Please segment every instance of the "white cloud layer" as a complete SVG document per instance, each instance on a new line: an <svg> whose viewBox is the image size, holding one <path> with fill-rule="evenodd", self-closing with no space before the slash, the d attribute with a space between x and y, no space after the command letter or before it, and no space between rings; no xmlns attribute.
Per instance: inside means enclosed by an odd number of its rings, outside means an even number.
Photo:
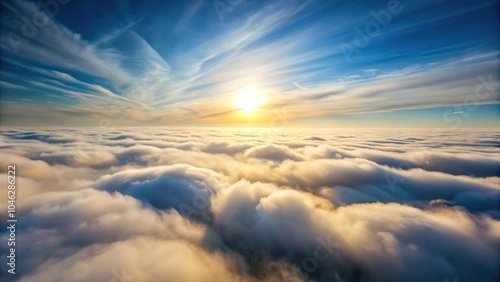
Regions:
<svg viewBox="0 0 500 282"><path fill-rule="evenodd" d="M18 175L18 261L16 281L106 281L131 279L135 281L446 281L493 281L499 276L500 204L500 149L495 145L500 134L494 131L422 132L361 130L351 131L284 129L278 132L261 129L233 129L121 128L105 129L82 128L78 129L2 129L0 137L0 178L5 181L7 164L16 164ZM6 197L2 195L1 214L5 217ZM3 227L0 238L3 243L8 235ZM5 254L7 245L1 244L0 249Z"/></svg>

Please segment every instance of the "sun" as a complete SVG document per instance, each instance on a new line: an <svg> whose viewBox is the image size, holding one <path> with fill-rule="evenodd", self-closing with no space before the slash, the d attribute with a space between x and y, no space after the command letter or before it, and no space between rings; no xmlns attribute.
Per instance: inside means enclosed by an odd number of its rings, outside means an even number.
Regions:
<svg viewBox="0 0 500 282"><path fill-rule="evenodd" d="M265 100L263 95L261 91L253 87L246 87L243 91L238 94L235 99L235 103L238 108L248 113L253 112L263 104Z"/></svg>

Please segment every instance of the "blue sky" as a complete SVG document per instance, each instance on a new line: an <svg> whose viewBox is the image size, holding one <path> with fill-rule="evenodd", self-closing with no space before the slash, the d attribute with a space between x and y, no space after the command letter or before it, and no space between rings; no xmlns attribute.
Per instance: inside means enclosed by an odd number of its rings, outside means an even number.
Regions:
<svg viewBox="0 0 500 282"><path fill-rule="evenodd" d="M83 1L69 0L32 2L21 1L2 1L1 63L2 126L60 125L93 126L109 122L117 125L192 126L269 126L278 118L293 126L384 127L491 127L500 125L498 80L499 58L499 1L433 1L253 1L249 0L141 1ZM266 101L255 113L246 114L234 106L233 99L247 87L259 89ZM45 12L39 3L52 3Z"/></svg>

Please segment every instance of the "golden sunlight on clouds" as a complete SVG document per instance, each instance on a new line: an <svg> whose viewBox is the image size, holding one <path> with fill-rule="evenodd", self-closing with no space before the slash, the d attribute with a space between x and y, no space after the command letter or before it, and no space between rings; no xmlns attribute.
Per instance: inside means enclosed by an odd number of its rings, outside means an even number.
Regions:
<svg viewBox="0 0 500 282"><path fill-rule="evenodd" d="M253 112L262 105L265 101L265 99L261 91L253 87L246 87L243 91L238 94L235 99L235 105L240 109L247 113L249 113Z"/></svg>

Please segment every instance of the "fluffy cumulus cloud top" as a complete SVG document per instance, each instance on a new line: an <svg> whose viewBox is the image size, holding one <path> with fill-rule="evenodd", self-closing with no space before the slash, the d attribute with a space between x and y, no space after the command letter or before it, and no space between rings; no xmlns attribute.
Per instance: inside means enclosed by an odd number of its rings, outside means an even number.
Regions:
<svg viewBox="0 0 500 282"><path fill-rule="evenodd" d="M6 185L7 165L16 164L18 208L16 276L4 276L14 281L285 281L494 281L500 276L500 150L497 143L500 133L493 131L435 131L351 130L245 129L107 128L2 130L0 137L0 170L2 185ZM1 215L6 218L6 195L1 195ZM5 243L9 235L5 226L1 226L0 239ZM8 245L0 244L2 255L8 252ZM7 264L7 256L1 256L1 264Z"/></svg>

